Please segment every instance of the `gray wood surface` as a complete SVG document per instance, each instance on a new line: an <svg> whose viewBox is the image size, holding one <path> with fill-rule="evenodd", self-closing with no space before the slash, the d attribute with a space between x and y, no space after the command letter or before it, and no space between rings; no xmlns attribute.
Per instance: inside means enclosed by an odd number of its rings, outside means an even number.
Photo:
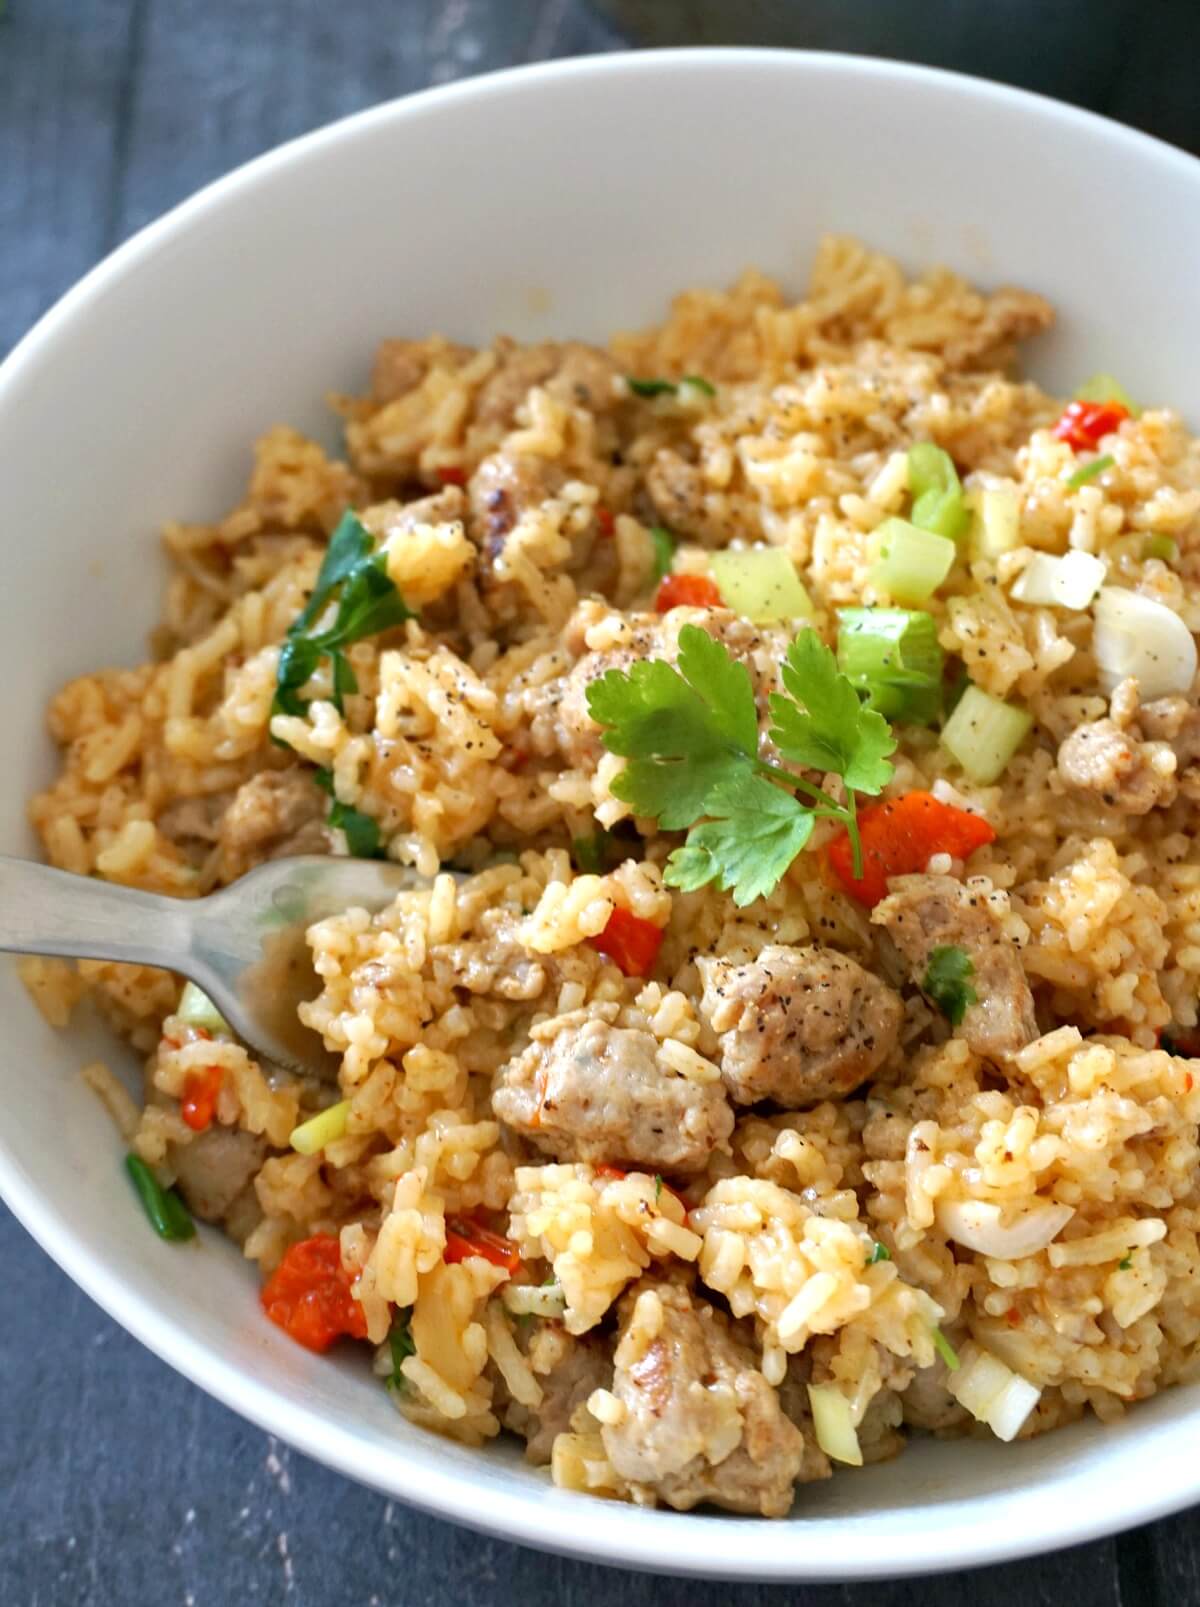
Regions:
<svg viewBox="0 0 1200 1607"><path fill-rule="evenodd" d="M71 1285L0 1207L0 1607L216 1607L245 1603L311 1607L470 1607L519 1601L538 1607L675 1607L788 1601L856 1607L1061 1607L1163 1607L1200 1602L1200 1548L1192 1515L1038 1561L949 1578L855 1587L730 1587L650 1578L549 1558L412 1513L291 1453L207 1398L136 1344ZM0 17L0 355L90 265L135 229L208 180L286 138L377 100L509 63L623 46L626 38L579 0L76 0L9 0ZM1161 46L1140 49L1132 77L1104 90L1126 118L1200 144L1194 94L1161 94Z"/></svg>

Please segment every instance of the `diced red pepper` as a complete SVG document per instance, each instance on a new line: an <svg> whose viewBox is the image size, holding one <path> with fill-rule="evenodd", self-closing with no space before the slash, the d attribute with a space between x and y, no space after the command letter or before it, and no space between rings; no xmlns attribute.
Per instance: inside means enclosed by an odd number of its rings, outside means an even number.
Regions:
<svg viewBox="0 0 1200 1607"><path fill-rule="evenodd" d="M1075 400L1069 403L1055 425L1053 432L1056 437L1064 441L1076 451L1094 448L1104 436L1115 431L1123 420L1130 416L1129 410L1117 401L1097 402Z"/></svg>
<svg viewBox="0 0 1200 1607"><path fill-rule="evenodd" d="M917 791L864 808L857 817L862 846L863 876L857 880L853 874L853 855L849 834L844 830L828 844L828 862L846 892L871 908L886 895L889 877L923 871L930 857L943 852L964 860L978 848L995 840L996 832L984 818L935 799L929 792Z"/></svg>
<svg viewBox="0 0 1200 1607"><path fill-rule="evenodd" d="M601 537L611 537L615 530L615 517L611 510L601 505L595 508L594 513L595 521Z"/></svg>
<svg viewBox="0 0 1200 1607"><path fill-rule="evenodd" d="M704 607L720 607L722 600L719 589L709 577L696 574L681 573L666 575L661 582L656 595L655 609L662 614L678 606Z"/></svg>
<svg viewBox="0 0 1200 1607"><path fill-rule="evenodd" d="M366 1318L361 1305L351 1294L351 1276L342 1265L338 1238L331 1234L319 1234L291 1246L261 1291L261 1302L268 1317L299 1343L312 1350L322 1352L343 1335L358 1339L367 1338Z"/></svg>
<svg viewBox="0 0 1200 1607"><path fill-rule="evenodd" d="M646 976L654 967L663 939L663 928L618 906L613 911L603 931L589 939L591 946L612 960L626 976Z"/></svg>
<svg viewBox="0 0 1200 1607"><path fill-rule="evenodd" d="M515 1244L471 1216L451 1216L446 1219L446 1244L444 1259L447 1264L459 1263L472 1256L481 1256L493 1265L506 1269L510 1274L515 1274L521 1266L521 1259Z"/></svg>
<svg viewBox="0 0 1200 1607"><path fill-rule="evenodd" d="M190 1073L185 1080L181 1109L182 1120L193 1130L199 1132L207 1130L214 1118L216 1105L223 1081L223 1069L219 1066L210 1066L202 1070Z"/></svg>
<svg viewBox="0 0 1200 1607"><path fill-rule="evenodd" d="M439 479L444 486L456 486L461 487L466 485L467 479L466 471L462 467L454 466L442 466L436 471Z"/></svg>

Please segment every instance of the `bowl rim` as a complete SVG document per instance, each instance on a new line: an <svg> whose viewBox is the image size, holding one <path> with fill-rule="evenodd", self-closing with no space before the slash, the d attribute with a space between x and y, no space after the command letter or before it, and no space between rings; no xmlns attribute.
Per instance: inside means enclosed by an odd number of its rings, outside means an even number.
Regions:
<svg viewBox="0 0 1200 1607"><path fill-rule="evenodd" d="M490 1492L487 1509L481 1511L474 1481L452 1467L429 1466L421 1456L402 1459L364 1445L353 1428L278 1396L269 1381L229 1362L216 1350L195 1339L162 1307L126 1288L119 1275L91 1259L64 1212L43 1197L0 1131L0 1195L36 1242L107 1314L176 1371L255 1425L343 1475L438 1517L535 1548L608 1565L718 1579L776 1581L867 1580L984 1566L1083 1543L1175 1512L1200 1499L1200 1465L1189 1483L1180 1481L1176 1468L1128 1482L1110 1478L1105 1499L1071 1503L1037 1525L1032 1504L1027 1527L988 1521L958 1525L937 1533L889 1534L884 1555L869 1544L846 1547L849 1534L865 1539L851 1518L830 1517L811 1529L795 1518L784 1522L709 1516L688 1519L667 1510L652 1514L609 1502L588 1500L578 1534L545 1533L545 1515L527 1484ZM149 264L157 254L236 194L263 184L323 148L379 125L419 120L430 106L442 108L568 79L734 67L908 81L951 90L971 100L1005 106L1135 152L1200 188L1200 160L1169 143L1068 103L987 79L918 64L839 52L722 46L616 51L518 65L417 91L364 108L288 140L205 184L118 245L45 311L0 364L0 416L8 393L84 318L109 285ZM735 1534L753 1542L731 1548Z"/></svg>

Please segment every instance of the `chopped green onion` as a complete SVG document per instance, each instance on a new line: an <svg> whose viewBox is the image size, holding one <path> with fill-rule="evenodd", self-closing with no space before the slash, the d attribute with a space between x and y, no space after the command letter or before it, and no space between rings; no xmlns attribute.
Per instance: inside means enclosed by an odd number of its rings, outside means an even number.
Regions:
<svg viewBox="0 0 1200 1607"><path fill-rule="evenodd" d="M840 609L837 648L838 667L873 708L887 719L925 725L932 723L941 712L943 653L938 641L936 621L926 612L884 608Z"/></svg>
<svg viewBox="0 0 1200 1607"><path fill-rule="evenodd" d="M867 1260L867 1265L873 1265L891 1260L891 1255L886 1245L878 1241L873 1244L872 1252Z"/></svg>
<svg viewBox="0 0 1200 1607"><path fill-rule="evenodd" d="M940 1357L950 1371L957 1371L960 1366L959 1358L953 1347L938 1326L934 1325L931 1329L931 1336L934 1347Z"/></svg>
<svg viewBox="0 0 1200 1607"><path fill-rule="evenodd" d="M1161 534L1147 536L1142 547L1142 559L1160 559L1172 565L1179 560L1179 544L1172 538Z"/></svg>
<svg viewBox="0 0 1200 1607"><path fill-rule="evenodd" d="M711 574L727 607L754 623L769 623L800 618L809 619L813 616L812 604L790 558L778 547L716 552L710 560Z"/></svg>
<svg viewBox="0 0 1200 1607"><path fill-rule="evenodd" d="M1115 402L1126 408L1131 416L1138 417L1141 411L1121 384L1110 374L1101 372L1094 375L1078 388L1074 394L1076 400L1101 403L1106 402Z"/></svg>
<svg viewBox="0 0 1200 1607"><path fill-rule="evenodd" d="M182 1198L174 1188L164 1189L149 1166L139 1157L131 1153L125 1157L125 1166L151 1225L162 1239L173 1242L183 1242L195 1236L195 1224Z"/></svg>
<svg viewBox="0 0 1200 1607"><path fill-rule="evenodd" d="M990 487L970 494L970 503L974 516L970 539L971 550L975 556L993 561L1020 545L1020 502L1016 491L1008 487Z"/></svg>
<svg viewBox="0 0 1200 1607"><path fill-rule="evenodd" d="M1066 481L1067 488L1077 489L1114 465L1116 459L1110 454L1103 454L1093 459L1076 470Z"/></svg>
<svg viewBox="0 0 1200 1607"><path fill-rule="evenodd" d="M807 1389L813 1420L814 1433L820 1449L832 1459L853 1466L863 1466L863 1459L849 1401L836 1386L827 1384L814 1385L809 1383Z"/></svg>
<svg viewBox="0 0 1200 1607"><path fill-rule="evenodd" d="M955 541L894 517L884 521L877 532L880 538L879 557L873 568L871 578L874 584L901 603L918 605L927 601L949 574L957 555Z"/></svg>
<svg viewBox="0 0 1200 1607"><path fill-rule="evenodd" d="M942 744L958 762L971 780L984 785L992 783L1000 776L1032 726L1032 715L1026 710L995 697L972 684L964 693L942 731Z"/></svg>
<svg viewBox="0 0 1200 1607"><path fill-rule="evenodd" d="M660 378L651 378L641 379L626 375L626 382L630 390L639 397L651 398L666 394L677 394L681 386L686 385L709 397L716 396L716 389L708 380L698 375L686 375L678 382Z"/></svg>
<svg viewBox="0 0 1200 1607"><path fill-rule="evenodd" d="M908 486L913 500L910 515L911 522L918 527L953 540L959 539L966 531L970 522L969 512L965 504L963 489L952 459L942 448L928 442L915 445L907 452Z"/></svg>
<svg viewBox="0 0 1200 1607"><path fill-rule="evenodd" d="M175 1012L176 1017L191 1027L204 1029L214 1034L231 1035L231 1028L206 994L189 980L185 985Z"/></svg>
<svg viewBox="0 0 1200 1607"><path fill-rule="evenodd" d="M290 1146L302 1155L312 1155L320 1152L329 1144L344 1136L346 1132L351 1101L343 1099L294 1128L289 1137Z"/></svg>
<svg viewBox="0 0 1200 1607"><path fill-rule="evenodd" d="M653 576L655 583L659 582L671 571L677 543L670 531L660 526L652 526L649 532L653 543L655 559Z"/></svg>

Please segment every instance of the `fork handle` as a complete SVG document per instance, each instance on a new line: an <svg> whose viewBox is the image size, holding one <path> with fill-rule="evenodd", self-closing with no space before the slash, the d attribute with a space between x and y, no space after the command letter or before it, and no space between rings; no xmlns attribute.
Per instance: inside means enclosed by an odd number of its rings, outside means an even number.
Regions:
<svg viewBox="0 0 1200 1607"><path fill-rule="evenodd" d="M79 957L145 964L189 971L193 938L193 919L189 901L153 894L12 857L0 856L0 951L62 957Z"/></svg>

